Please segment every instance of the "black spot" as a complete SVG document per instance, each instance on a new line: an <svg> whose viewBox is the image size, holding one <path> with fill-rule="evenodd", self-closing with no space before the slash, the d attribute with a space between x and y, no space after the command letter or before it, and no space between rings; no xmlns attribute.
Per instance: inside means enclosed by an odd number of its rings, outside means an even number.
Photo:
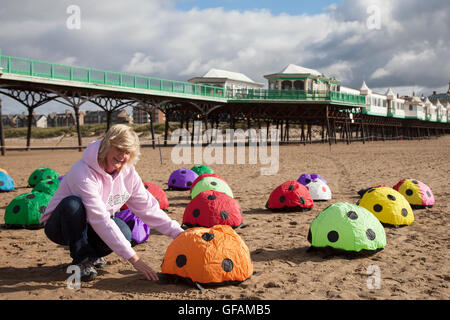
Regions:
<svg viewBox="0 0 450 320"><path fill-rule="evenodd" d="M367 238L370 240L374 240L376 236L375 232L371 229L367 229L366 234Z"/></svg>
<svg viewBox="0 0 450 320"><path fill-rule="evenodd" d="M387 194L387 198L390 200L395 201L396 200L395 196L389 194L388 196Z"/></svg>
<svg viewBox="0 0 450 320"><path fill-rule="evenodd" d="M185 255L178 255L176 259L176 265L180 268L187 264L187 259Z"/></svg>
<svg viewBox="0 0 450 320"><path fill-rule="evenodd" d="M349 211L347 214L348 217L353 220L356 220L358 217L357 213L354 211Z"/></svg>
<svg viewBox="0 0 450 320"><path fill-rule="evenodd" d="M234 265L232 260L227 258L222 261L222 269L226 272L231 272L233 269Z"/></svg>
<svg viewBox="0 0 450 320"><path fill-rule="evenodd" d="M198 209L193 210L193 213L192 213L195 218L197 218L200 214L200 210Z"/></svg>
<svg viewBox="0 0 450 320"><path fill-rule="evenodd" d="M40 206L39 208L39 212L43 214L45 211L47 207L45 206Z"/></svg>
<svg viewBox="0 0 450 320"><path fill-rule="evenodd" d="M281 202L279 203L284 203L285 199L285 197L286 196L282 195L279 200Z"/></svg>
<svg viewBox="0 0 450 320"><path fill-rule="evenodd" d="M148 186L146 185L144 185L145 189L148 189Z"/></svg>
<svg viewBox="0 0 450 320"><path fill-rule="evenodd" d="M329 241L334 243L335 242L339 239L339 235L337 231L331 230L333 231L330 231L327 235L327 237Z"/></svg>
<svg viewBox="0 0 450 320"><path fill-rule="evenodd" d="M410 196L413 195L413 190L409 189L408 189L405 191L406 195Z"/></svg>
<svg viewBox="0 0 450 320"><path fill-rule="evenodd" d="M229 216L228 212L226 210L222 210L220 213L221 218L225 220L227 220Z"/></svg>
<svg viewBox="0 0 450 320"><path fill-rule="evenodd" d="M2 181L0 181L0 186L3 186L4 184L4 182Z"/></svg>
<svg viewBox="0 0 450 320"><path fill-rule="evenodd" d="M202 239L205 241L210 241L214 239L214 234L210 233L205 233L202 235Z"/></svg>
<svg viewBox="0 0 450 320"><path fill-rule="evenodd" d="M289 191L292 191L296 188L292 185L290 185L288 188Z"/></svg>
<svg viewBox="0 0 450 320"><path fill-rule="evenodd" d="M215 200L216 198L216 196L214 195L210 195L206 198L210 200Z"/></svg>
<svg viewBox="0 0 450 320"><path fill-rule="evenodd" d="M305 179L305 183L308 184L312 181L309 179Z"/></svg>
<svg viewBox="0 0 450 320"><path fill-rule="evenodd" d="M176 183L176 179L172 179L172 184L175 184Z"/></svg>
<svg viewBox="0 0 450 320"><path fill-rule="evenodd" d="M43 172L47 169L42 169L39 171Z"/></svg>
<svg viewBox="0 0 450 320"><path fill-rule="evenodd" d="M303 196L300 196L299 200L300 204L304 205L306 202Z"/></svg>
<svg viewBox="0 0 450 320"><path fill-rule="evenodd" d="M383 208L380 204L375 204L373 208L374 211L376 212L380 212L384 209Z"/></svg>
<svg viewBox="0 0 450 320"><path fill-rule="evenodd" d="M51 179L51 176L48 176L45 178L50 179Z"/></svg>
<svg viewBox="0 0 450 320"><path fill-rule="evenodd" d="M28 199L32 199L35 198L35 195L33 194L29 194L25 197Z"/></svg>
<svg viewBox="0 0 450 320"><path fill-rule="evenodd" d="M415 184L418 184L418 181L414 180L411 181Z"/></svg>
<svg viewBox="0 0 450 320"><path fill-rule="evenodd" d="M51 185L55 182L52 181L48 181L47 184Z"/></svg>
<svg viewBox="0 0 450 320"><path fill-rule="evenodd" d="M187 186L191 186L192 184L191 180L190 182L189 180L187 183Z"/></svg>
<svg viewBox="0 0 450 320"><path fill-rule="evenodd" d="M405 208L403 208L401 212L404 217L407 217L408 213L407 209Z"/></svg>
<svg viewBox="0 0 450 320"><path fill-rule="evenodd" d="M185 174L186 172L187 171L183 170L182 169L181 174Z"/></svg>
<svg viewBox="0 0 450 320"><path fill-rule="evenodd" d="M217 184L217 182L213 181L212 180L211 185L216 186Z"/></svg>
<svg viewBox="0 0 450 320"><path fill-rule="evenodd" d="M432 195L431 194L429 191L426 191L427 196L428 196L430 199Z"/></svg>
<svg viewBox="0 0 450 320"><path fill-rule="evenodd" d="M371 188L366 192L370 193L374 191L375 189L376 188Z"/></svg>
<svg viewBox="0 0 450 320"><path fill-rule="evenodd" d="M20 206L19 205L15 205L17 206L14 206L13 211L12 209L13 213L17 214L20 210Z"/></svg>

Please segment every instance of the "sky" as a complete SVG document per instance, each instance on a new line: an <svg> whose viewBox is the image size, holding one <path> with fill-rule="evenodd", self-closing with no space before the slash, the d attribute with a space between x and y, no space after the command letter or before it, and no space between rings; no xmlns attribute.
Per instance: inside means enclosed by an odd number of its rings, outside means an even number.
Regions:
<svg viewBox="0 0 450 320"><path fill-rule="evenodd" d="M385 93L389 87L401 95L430 95L433 91L447 92L450 76L450 0L367 0L305 1L261 0L257 1L235 0L141 0L115 1L95 0L3 0L0 9L0 48L5 55L105 70L147 75L152 77L184 81L204 74L213 68L242 73L257 82L268 84L263 75L277 73L290 63L318 70L328 76L338 78L342 85L360 89L363 81L375 92ZM27 109L2 95L4 113L20 113ZM67 107L54 103L37 108L36 113L60 112ZM99 109L86 103L81 109ZM79 10L77 16L72 6Z"/></svg>
<svg viewBox="0 0 450 320"><path fill-rule="evenodd" d="M202 10L210 8L222 8L227 11L235 10L240 12L260 10L264 9L269 10L273 15L286 14L290 15L313 14L319 14L326 8L333 4L336 4L340 2L339 0L332 1L322 0L309 1L289 0L283 0L279 1L273 0L180 0L175 2L175 8L184 11L188 11L194 8Z"/></svg>

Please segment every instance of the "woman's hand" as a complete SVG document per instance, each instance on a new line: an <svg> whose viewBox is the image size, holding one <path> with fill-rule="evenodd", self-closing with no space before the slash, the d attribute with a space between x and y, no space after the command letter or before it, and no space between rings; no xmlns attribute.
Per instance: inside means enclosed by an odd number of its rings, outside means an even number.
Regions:
<svg viewBox="0 0 450 320"><path fill-rule="evenodd" d="M149 280L157 281L159 279L155 271L143 261L136 254L128 260L133 266L134 268L140 272Z"/></svg>

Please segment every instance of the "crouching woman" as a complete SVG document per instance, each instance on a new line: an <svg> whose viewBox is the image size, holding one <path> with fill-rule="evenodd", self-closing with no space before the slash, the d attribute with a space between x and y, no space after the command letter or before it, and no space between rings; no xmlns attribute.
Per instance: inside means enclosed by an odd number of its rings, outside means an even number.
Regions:
<svg viewBox="0 0 450 320"><path fill-rule="evenodd" d="M81 159L75 163L65 175L42 217L41 222L45 224L45 234L52 241L61 245L68 245L73 264L80 266L82 281L90 281L98 275L96 269L107 264L103 257L113 252L129 262L149 280L158 281L157 273L141 259L131 246L131 231L128 225L114 215L126 201L129 209L147 225L172 238L176 238L183 230L179 223L169 217L159 206L158 202L145 188L143 183L134 166L140 157L140 146L137 134L129 127L125 125L116 125L111 127L102 139L90 143L83 154Z"/></svg>

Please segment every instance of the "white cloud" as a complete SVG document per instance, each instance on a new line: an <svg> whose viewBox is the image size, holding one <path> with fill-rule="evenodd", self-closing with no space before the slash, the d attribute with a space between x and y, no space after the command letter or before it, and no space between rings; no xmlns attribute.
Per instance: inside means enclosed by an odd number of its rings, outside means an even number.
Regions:
<svg viewBox="0 0 450 320"><path fill-rule="evenodd" d="M136 52L129 63L125 65L122 69L123 72L130 73L145 74L150 75L156 73L164 73L167 66L162 62L156 61L150 56L148 56L141 52Z"/></svg>
<svg viewBox="0 0 450 320"><path fill-rule="evenodd" d="M296 64L319 70L327 75L336 75L343 85L359 88L363 80L370 81L373 87L387 87L410 88L415 86L431 91L447 84L449 80L450 66L449 24L450 2L435 0L424 1L416 0L344 0L327 8L322 14L310 15L275 15L266 10L238 11L227 11L221 8L201 10L180 11L175 8L173 0L165 0L114 2L80 0L42 1L23 0L6 2L0 11L2 26L0 41L3 54L94 68L149 75L153 77L185 81L191 77L204 75L211 67L244 73L255 81L266 83L263 75L277 72L290 63ZM65 23L67 18L66 7L75 3L81 7L81 30L68 30ZM380 8L381 26L380 30L369 30L366 23L369 16L367 8L373 4Z"/></svg>

